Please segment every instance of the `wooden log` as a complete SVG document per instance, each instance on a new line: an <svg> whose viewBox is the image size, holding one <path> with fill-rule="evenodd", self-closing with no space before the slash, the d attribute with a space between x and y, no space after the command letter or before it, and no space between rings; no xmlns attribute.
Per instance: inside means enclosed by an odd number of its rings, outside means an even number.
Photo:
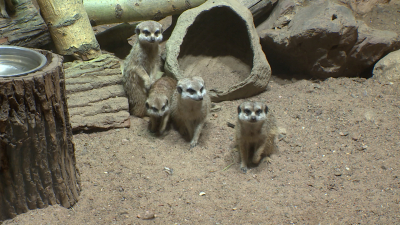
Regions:
<svg viewBox="0 0 400 225"><path fill-rule="evenodd" d="M43 17L46 22L58 53L62 55L71 55L78 59L85 60L93 59L101 55L100 47L96 39L85 10L82 3L82 0L37 0Z"/></svg>
<svg viewBox="0 0 400 225"><path fill-rule="evenodd" d="M203 4L206 0L176 0L172 1L158 0L148 0L144 1L140 0L84 0L83 4L88 14L90 21L93 26L97 25L113 23L117 23L147 20L160 20L165 17L171 15L179 14L186 10Z"/></svg>
<svg viewBox="0 0 400 225"><path fill-rule="evenodd" d="M10 16L10 18L0 18L0 45L12 45L26 47L41 48L47 44L51 43L51 37L46 25L31 0L18 0L18 4L16 7L16 13Z"/></svg>
<svg viewBox="0 0 400 225"><path fill-rule="evenodd" d="M253 16L255 22L256 21L257 22L259 20L266 19L265 16L268 16L271 11L272 11L273 7L278 0L238 0L240 3L249 9Z"/></svg>
<svg viewBox="0 0 400 225"><path fill-rule="evenodd" d="M64 64L65 70L67 95L71 124L74 131L81 130L118 128L130 126L129 111L129 106L127 98L122 85L122 76L120 67L120 63L118 58L109 54L104 54L94 60L86 61L76 61Z"/></svg>
<svg viewBox="0 0 400 225"><path fill-rule="evenodd" d="M80 180L79 173L76 167L75 151L65 93L65 83L62 65L62 57L47 51L39 51L47 56L48 63L44 68L36 72L23 76L18 77L0 78L0 217L0 222L32 209L43 208L49 205L60 204L65 207L71 207L77 202L80 191Z"/></svg>

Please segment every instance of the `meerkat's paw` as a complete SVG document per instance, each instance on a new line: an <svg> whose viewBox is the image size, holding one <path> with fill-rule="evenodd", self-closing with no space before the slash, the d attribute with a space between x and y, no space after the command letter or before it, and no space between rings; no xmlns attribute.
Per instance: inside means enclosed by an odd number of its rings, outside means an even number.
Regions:
<svg viewBox="0 0 400 225"><path fill-rule="evenodd" d="M198 142L197 141L193 141L190 143L190 147L189 150L190 150L197 146Z"/></svg>
<svg viewBox="0 0 400 225"><path fill-rule="evenodd" d="M264 160L262 161L265 161L267 164L271 164L272 160L269 156L266 156Z"/></svg>
<svg viewBox="0 0 400 225"><path fill-rule="evenodd" d="M248 170L246 165L243 163L241 163L240 168L243 173L247 173L247 169Z"/></svg>

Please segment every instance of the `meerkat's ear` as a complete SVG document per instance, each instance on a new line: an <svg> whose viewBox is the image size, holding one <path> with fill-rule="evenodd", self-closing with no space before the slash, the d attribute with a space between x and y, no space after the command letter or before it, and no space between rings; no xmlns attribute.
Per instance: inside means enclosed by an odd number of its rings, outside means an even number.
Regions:
<svg viewBox="0 0 400 225"><path fill-rule="evenodd" d="M170 104L169 103L168 98L166 101L166 105Z"/></svg>
<svg viewBox="0 0 400 225"><path fill-rule="evenodd" d="M180 95L182 92L183 91L181 86L177 86L177 90Z"/></svg>
<svg viewBox="0 0 400 225"><path fill-rule="evenodd" d="M268 106L265 106L265 110L264 108L265 114L267 114L269 109Z"/></svg>
<svg viewBox="0 0 400 225"><path fill-rule="evenodd" d="M239 115L241 113L241 109L240 104L237 109Z"/></svg>
<svg viewBox="0 0 400 225"><path fill-rule="evenodd" d="M138 26L136 26L135 31L136 34L140 34L140 27Z"/></svg>

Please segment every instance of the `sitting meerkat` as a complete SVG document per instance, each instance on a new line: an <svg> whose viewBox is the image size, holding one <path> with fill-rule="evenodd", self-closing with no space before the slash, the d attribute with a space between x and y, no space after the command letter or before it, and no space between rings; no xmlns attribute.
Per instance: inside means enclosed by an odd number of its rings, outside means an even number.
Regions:
<svg viewBox="0 0 400 225"><path fill-rule="evenodd" d="M265 155L269 163L270 161L270 155L276 152L275 138L278 132L274 116L265 104L258 102L251 102L247 101L238 106L238 118L236 126L236 143L239 149L241 161L240 168L245 174L247 171L248 160L252 155L252 163L257 164L260 162L262 155Z"/></svg>
<svg viewBox="0 0 400 225"><path fill-rule="evenodd" d="M152 86L149 92L149 96L145 104L147 110L147 114L150 118L149 128L151 132L156 133L160 135L164 132L168 123L170 116L170 110L171 98L174 91L176 89L177 81L170 77L162 77L156 81Z"/></svg>
<svg viewBox="0 0 400 225"><path fill-rule="evenodd" d="M198 144L198 140L200 135L206 119L209 113L211 105L211 101L209 96L205 88L203 79L200 77L193 77L191 78L185 78L178 81L177 86L172 98L171 109L171 114L172 120L181 135L188 138L191 142L190 143L190 148L194 147Z"/></svg>
<svg viewBox="0 0 400 225"><path fill-rule="evenodd" d="M161 61L159 53L159 44L162 40L162 26L160 23L153 21L145 21L140 23L136 26L135 33L137 34L137 38L132 47L131 51L124 61L122 71L124 88L128 98L129 104L129 109L131 114L142 118L146 113L145 102L147 97L148 91L153 83L162 75L161 68Z"/></svg>

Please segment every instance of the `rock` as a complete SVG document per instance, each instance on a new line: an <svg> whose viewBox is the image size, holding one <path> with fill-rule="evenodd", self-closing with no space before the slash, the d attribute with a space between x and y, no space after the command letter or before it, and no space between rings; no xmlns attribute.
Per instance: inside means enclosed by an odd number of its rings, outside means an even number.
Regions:
<svg viewBox="0 0 400 225"><path fill-rule="evenodd" d="M316 78L322 78L346 76L358 76L377 61L381 57L394 49L398 48L400 43L396 33L389 31L383 31L370 28L363 22L356 20L350 9L343 5L337 4L331 1L326 1L320 0L307 4L301 4L294 0L281 0L276 6L268 19L257 28L265 54L274 69L283 68L284 72L288 72L300 74L309 74Z"/></svg>
<svg viewBox="0 0 400 225"><path fill-rule="evenodd" d="M381 58L385 55L394 50L400 48L400 40L395 32L389 31L380 30L368 27L363 21L357 21L358 29L358 37L357 41L352 49L350 50L349 59L346 64L346 67L344 75L347 76L357 76L366 69L372 66Z"/></svg>
<svg viewBox="0 0 400 225"><path fill-rule="evenodd" d="M148 210L143 213L142 214L138 214L137 217L143 220L150 220L156 218L156 215L151 211Z"/></svg>
<svg viewBox="0 0 400 225"><path fill-rule="evenodd" d="M387 55L378 61L375 65L373 71L373 78L374 78L383 83L386 82L400 82L400 50L399 50L392 52Z"/></svg>
<svg viewBox="0 0 400 225"><path fill-rule="evenodd" d="M213 102L243 98L249 97L265 91L271 76L271 70L259 42L259 37L254 26L252 15L248 9L236 1L213 0L215 1L208 1L198 7L186 11L180 15L175 27L169 39L166 44L166 55L165 70L166 74L179 79L196 75L203 77L206 86Z"/></svg>
<svg viewBox="0 0 400 225"><path fill-rule="evenodd" d="M355 12L359 14L364 14L372 10L378 4L388 3L391 1L389 0L370 0L366 1L352 0L342 0L340 1L350 6L351 9Z"/></svg>

